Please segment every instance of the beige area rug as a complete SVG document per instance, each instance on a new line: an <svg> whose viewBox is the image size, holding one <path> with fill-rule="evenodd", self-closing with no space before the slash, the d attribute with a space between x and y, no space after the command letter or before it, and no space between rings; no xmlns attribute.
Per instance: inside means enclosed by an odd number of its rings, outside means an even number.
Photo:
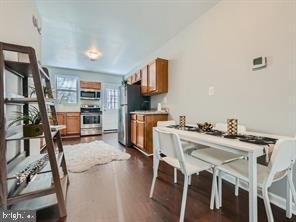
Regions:
<svg viewBox="0 0 296 222"><path fill-rule="evenodd" d="M117 160L127 160L130 158L130 154L127 153L116 148L109 144L108 144L101 140L95 141L88 143L83 143L72 145L64 145L64 151L68 169L69 171L74 173L78 173L86 171L95 165L106 164L112 161Z"/></svg>

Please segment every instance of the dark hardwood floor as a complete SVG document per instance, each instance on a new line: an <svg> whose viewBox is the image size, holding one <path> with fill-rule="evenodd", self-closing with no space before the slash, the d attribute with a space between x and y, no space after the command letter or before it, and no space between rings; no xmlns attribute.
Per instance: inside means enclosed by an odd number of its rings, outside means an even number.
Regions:
<svg viewBox="0 0 296 222"><path fill-rule="evenodd" d="M117 161L104 165L97 166L84 173L76 174L70 174L71 183L68 191L67 202L67 208L68 214L67 218L58 219L57 207L53 207L37 212L38 221L47 222L147 222L171 222L178 221L183 187L183 177L178 173L178 184L173 184L173 169L169 166L163 163L159 167L159 176L157 181L153 199L148 198L152 177L152 157L146 157L138 151L129 147L127 150L131 155L131 159L127 161ZM233 195L234 187L229 183L223 181L223 209L211 211L209 207L212 177L210 173L204 172L198 176L194 176L188 192L187 204L185 216L185 221L197 221L204 222L213 221L222 222L248 221L248 193L241 190L238 198ZM118 144L116 134L107 134L103 136L93 137L85 137L80 139L64 140L64 144L73 144L83 142L89 142L96 139L102 139L106 142L115 146L121 149L125 148ZM290 220L286 219L285 215L285 211L275 206L272 206L273 213L276 221L296 221L295 216ZM267 220L262 199L258 199L258 206L259 222L263 222Z"/></svg>

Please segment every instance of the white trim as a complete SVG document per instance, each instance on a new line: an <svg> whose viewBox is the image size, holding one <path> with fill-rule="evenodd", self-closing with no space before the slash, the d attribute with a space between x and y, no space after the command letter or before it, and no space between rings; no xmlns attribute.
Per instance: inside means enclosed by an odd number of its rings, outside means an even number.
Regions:
<svg viewBox="0 0 296 222"><path fill-rule="evenodd" d="M152 154L149 154L137 147L138 146L133 145L133 147L139 151L144 154L144 155L150 157L148 156L153 156L153 152Z"/></svg>

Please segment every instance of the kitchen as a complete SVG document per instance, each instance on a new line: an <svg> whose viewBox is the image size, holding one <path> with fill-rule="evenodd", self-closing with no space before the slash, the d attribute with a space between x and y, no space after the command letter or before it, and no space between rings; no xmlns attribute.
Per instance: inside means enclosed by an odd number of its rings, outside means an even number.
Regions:
<svg viewBox="0 0 296 222"><path fill-rule="evenodd" d="M69 85L72 82L73 90L72 96L73 100L62 98L65 92L63 89L60 96L58 99L57 109L59 121L59 124L64 125L70 125L64 130L61 131L64 139L78 138L81 136L87 136L102 135L105 131L105 133L117 131L118 123L118 103L113 104L113 101L109 101L115 96L118 100L118 95L112 95L118 93L118 87L120 86L122 78L119 76L84 71L80 71L60 68L50 67L49 69L52 73L52 84L58 87L57 83L58 77L65 77L60 80L61 84L68 84L64 81L67 80Z"/></svg>

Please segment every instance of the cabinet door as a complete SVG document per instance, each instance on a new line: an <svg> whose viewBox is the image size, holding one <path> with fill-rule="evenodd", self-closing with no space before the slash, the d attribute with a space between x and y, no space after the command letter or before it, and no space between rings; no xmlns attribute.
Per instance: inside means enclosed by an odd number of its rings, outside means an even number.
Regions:
<svg viewBox="0 0 296 222"><path fill-rule="evenodd" d="M145 122L143 121L137 121L137 145L136 143L137 147L138 147L142 149L144 149L145 145L144 147L145 137Z"/></svg>
<svg viewBox="0 0 296 222"><path fill-rule="evenodd" d="M127 80L128 80L128 84L131 85L132 85L132 76L129 76Z"/></svg>
<svg viewBox="0 0 296 222"><path fill-rule="evenodd" d="M87 89L93 89L97 90L101 89L101 83L99 82L92 82L84 81L80 81L80 88Z"/></svg>
<svg viewBox="0 0 296 222"><path fill-rule="evenodd" d="M141 80L141 71L140 70L136 73L135 74L135 82L137 82Z"/></svg>
<svg viewBox="0 0 296 222"><path fill-rule="evenodd" d="M148 72L147 68L148 68L146 65L145 67L141 69L141 92L144 96L145 95L148 93Z"/></svg>
<svg viewBox="0 0 296 222"><path fill-rule="evenodd" d="M131 143L136 145L137 141L137 121L135 120L131 120Z"/></svg>
<svg viewBox="0 0 296 222"><path fill-rule="evenodd" d="M157 85L156 68L156 62L151 63L148 67L148 77L149 75L148 80L149 80L148 89L149 93L153 92L157 90Z"/></svg>
<svg viewBox="0 0 296 222"><path fill-rule="evenodd" d="M80 115L76 113L67 113L66 121L66 125L67 135L80 134Z"/></svg>
<svg viewBox="0 0 296 222"><path fill-rule="evenodd" d="M57 120L59 125L66 125L66 123L65 119L66 113L57 113ZM66 129L64 129L60 131L62 136L66 135Z"/></svg>

